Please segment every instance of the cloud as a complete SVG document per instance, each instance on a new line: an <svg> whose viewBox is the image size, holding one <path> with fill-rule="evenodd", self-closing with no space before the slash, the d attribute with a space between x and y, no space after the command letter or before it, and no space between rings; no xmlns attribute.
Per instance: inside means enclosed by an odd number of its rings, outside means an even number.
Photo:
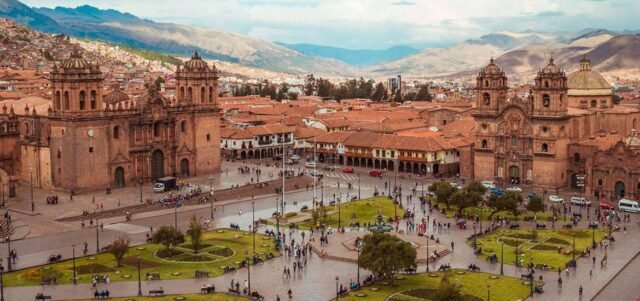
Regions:
<svg viewBox="0 0 640 301"><path fill-rule="evenodd" d="M408 6L415 5L416 3L412 1L404 0L399 0L401 1L397 1L390 3L393 5L401 5Z"/></svg>

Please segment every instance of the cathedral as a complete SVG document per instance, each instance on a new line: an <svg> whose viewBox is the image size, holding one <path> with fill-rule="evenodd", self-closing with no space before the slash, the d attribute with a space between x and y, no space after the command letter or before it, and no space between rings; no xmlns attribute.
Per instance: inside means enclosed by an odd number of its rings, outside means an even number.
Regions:
<svg viewBox="0 0 640 301"><path fill-rule="evenodd" d="M152 85L145 94L133 100L116 85L109 94L103 95L103 76L98 66L87 62L79 52L75 52L60 65L53 68L50 75L52 98L48 115L40 116L26 108L24 115L16 113L13 107L8 110L5 105L2 115L9 121L17 119L19 124L6 129L20 128L20 139L14 139L15 146L2 149L15 149L13 155L17 164L0 166L9 177L12 173L22 179L32 179L36 186L76 192L84 190L114 188L154 181L163 176L189 177L218 171L220 167L220 110L217 104L217 71L215 66L211 67L196 53L176 73L176 97L170 99L162 94Z"/></svg>
<svg viewBox="0 0 640 301"><path fill-rule="evenodd" d="M476 140L474 150L474 177L478 180L491 180L507 185L527 185L550 191L566 188L600 197L622 197L640 193L640 175L634 175L635 171L628 169L614 173L615 166L610 171L600 172L601 167L592 163L603 152L611 152L613 147L618 144L629 152L635 152L624 144L626 137L636 136L637 121L640 112L637 108L614 105L612 88L602 76L591 69L589 59L582 58L579 70L568 75L551 58L546 66L540 69L535 78L533 87L526 97L522 98L517 95L511 95L506 74L492 59L488 65L481 69L476 79L476 110L473 115L476 122ZM625 158L619 165L629 164Z"/></svg>

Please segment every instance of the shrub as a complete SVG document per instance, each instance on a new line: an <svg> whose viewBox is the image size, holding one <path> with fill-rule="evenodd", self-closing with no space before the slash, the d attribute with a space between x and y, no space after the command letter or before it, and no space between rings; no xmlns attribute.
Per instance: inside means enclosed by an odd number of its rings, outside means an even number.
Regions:
<svg viewBox="0 0 640 301"><path fill-rule="evenodd" d="M291 218L296 216L298 214L295 212L290 212L285 214L285 218Z"/></svg>
<svg viewBox="0 0 640 301"><path fill-rule="evenodd" d="M167 248L156 251L156 255L157 257L165 259L178 255L182 254L185 252L175 249L165 249Z"/></svg>
<svg viewBox="0 0 640 301"><path fill-rule="evenodd" d="M218 247L208 252L211 253L211 254L223 257L229 257L233 255L234 255L234 250L230 248L226 247Z"/></svg>
<svg viewBox="0 0 640 301"><path fill-rule="evenodd" d="M75 271L79 274L89 274L104 273L113 272L116 270L115 269L105 266L101 264L93 263L90 264L77 266Z"/></svg>

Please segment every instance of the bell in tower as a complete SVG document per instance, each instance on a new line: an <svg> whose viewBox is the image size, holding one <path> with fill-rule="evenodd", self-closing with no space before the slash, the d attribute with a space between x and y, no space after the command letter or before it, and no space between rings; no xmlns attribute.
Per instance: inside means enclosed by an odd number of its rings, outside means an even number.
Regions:
<svg viewBox="0 0 640 301"><path fill-rule="evenodd" d="M535 88L533 92L534 96L534 115L557 116L566 115L567 111L567 101L566 97L567 93L567 78L564 71L554 63L553 57L551 57L547 66L546 66L539 71L535 79Z"/></svg>
<svg viewBox="0 0 640 301"><path fill-rule="evenodd" d="M497 113L505 100L508 90L507 78L503 70L496 65L494 59L491 58L490 62L486 67L482 68L477 77L476 90L476 108L483 113Z"/></svg>

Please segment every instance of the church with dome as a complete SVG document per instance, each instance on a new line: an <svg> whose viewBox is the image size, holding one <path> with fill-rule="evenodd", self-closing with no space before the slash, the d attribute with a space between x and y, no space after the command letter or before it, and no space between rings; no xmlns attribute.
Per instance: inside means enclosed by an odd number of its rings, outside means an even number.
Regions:
<svg viewBox="0 0 640 301"><path fill-rule="evenodd" d="M27 130L22 132L19 151L16 155L17 169L28 178L30 173L36 174L37 185L64 191L75 191L114 188L151 182L165 176L188 177L218 171L220 167L220 111L217 101L217 89L218 79L216 66L210 66L196 53L176 72L176 89L180 94L170 99L158 91L153 83L142 96L132 99L116 85L108 94L103 95L103 75L97 65L87 62L79 51L75 51L59 65L54 66L49 77L52 96L49 112L46 116L40 116L26 108L25 114L16 114L13 108L3 108L5 115L16 120L20 127Z"/></svg>
<svg viewBox="0 0 640 301"><path fill-rule="evenodd" d="M476 78L476 107L473 116L476 123L476 139L473 152L473 175L476 180L489 180L508 185L523 185L538 188L551 194L561 189L570 189L588 196L603 198L640 197L640 175L637 157L640 153L637 143L637 121L640 116L639 109L613 104L613 88L600 74L592 70L590 60L586 57L579 61L579 69L568 75L551 58L546 66L540 69L526 98L511 95L506 74L492 58L488 65L481 69Z"/></svg>

